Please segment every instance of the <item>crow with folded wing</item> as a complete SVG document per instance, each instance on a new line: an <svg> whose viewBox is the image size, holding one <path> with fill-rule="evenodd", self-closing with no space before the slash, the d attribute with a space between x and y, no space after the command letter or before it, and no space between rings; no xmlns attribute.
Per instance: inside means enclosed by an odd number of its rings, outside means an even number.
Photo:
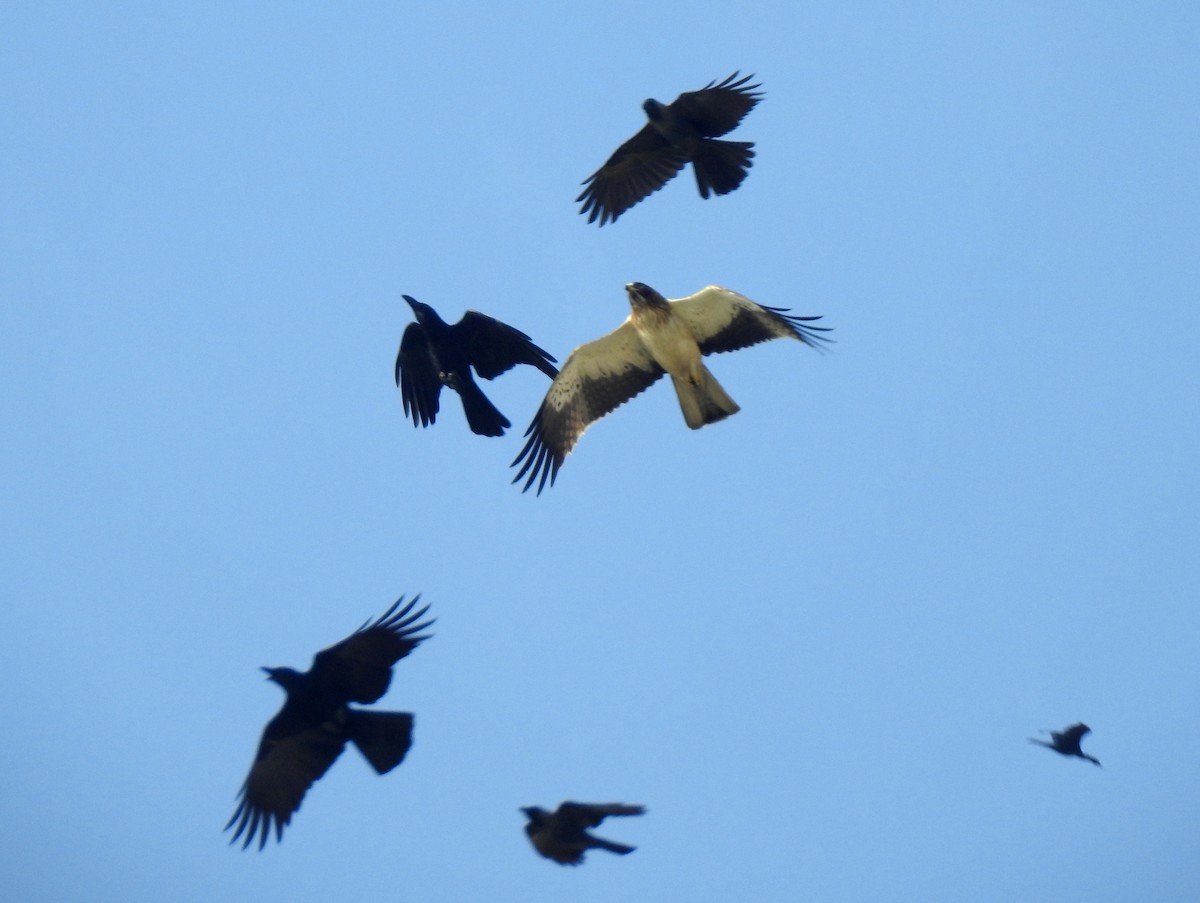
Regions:
<svg viewBox="0 0 1200 903"><path fill-rule="evenodd" d="M762 306L729 289L711 285L688 297L670 301L644 283L626 284L632 314L614 332L574 349L551 387L525 434L528 441L511 466L521 465L513 483L527 477L523 492L537 482L539 495L548 481L552 486L560 466L589 425L648 388L665 373L670 375L687 425L694 430L734 414L740 409L702 362L702 355L736 350L775 338L793 338L817 350L830 340L819 334L830 330L810 323L821 318L790 315L785 309Z"/></svg>
<svg viewBox="0 0 1200 903"><path fill-rule="evenodd" d="M753 143L716 140L735 128L764 95L754 90L761 86L747 84L754 76L738 77L738 71L718 84L714 80L700 90L681 94L673 103L665 105L651 98L642 104L649 122L615 151L605 164L583 183L586 187L575 201L584 203L579 213L589 213L588 223L599 220L600 226L617 219L622 213L659 189L691 162L701 197L707 199L710 194L723 195L735 190L746 176L754 154Z"/></svg>
<svg viewBox="0 0 1200 903"><path fill-rule="evenodd" d="M557 375L553 357L532 342L529 336L510 326L471 309L454 325L447 324L431 306L404 295L405 301L412 307L416 320L404 332L395 364L395 381L401 391L404 413L412 416L414 427L434 424L439 408L439 396L443 385L459 393L470 429L478 435L501 436L511 423L490 401L475 382L471 370L489 381L519 364L528 364L536 367L552 379Z"/></svg>
<svg viewBox="0 0 1200 903"><path fill-rule="evenodd" d="M1078 757L1093 762L1097 767L1101 764L1098 759L1083 752L1081 748L1081 739L1091 731L1087 724L1077 723L1065 728L1062 732L1043 730L1042 733L1049 733L1051 738L1049 742L1035 738L1028 738L1031 743L1047 747L1065 756Z"/></svg>
<svg viewBox="0 0 1200 903"><path fill-rule="evenodd" d="M588 849L603 849L616 854L625 855L634 851L634 847L609 841L590 834L586 829L598 826L608 816L644 815L645 807L618 803L592 804L567 801L562 803L553 813L537 807L527 807L520 809L529 819L525 829L535 850L544 857L565 865L579 865Z"/></svg>
<svg viewBox="0 0 1200 903"><path fill-rule="evenodd" d="M373 623L369 621L344 640L316 654L309 672L298 672L290 668L263 668L270 680L279 684L288 695L282 708L265 727L254 762L239 795L240 803L224 830L237 826L230 842L235 844L244 833L243 850L258 837L261 851L273 829L278 842L308 789L331 767L348 741L354 744L379 775L387 773L403 760L410 747L414 716L410 713L366 711L349 707L349 703L374 703L384 695L390 683L392 666L429 637L418 633L432 624L433 619L419 623L429 606L414 610L420 595L405 605L403 596Z"/></svg>

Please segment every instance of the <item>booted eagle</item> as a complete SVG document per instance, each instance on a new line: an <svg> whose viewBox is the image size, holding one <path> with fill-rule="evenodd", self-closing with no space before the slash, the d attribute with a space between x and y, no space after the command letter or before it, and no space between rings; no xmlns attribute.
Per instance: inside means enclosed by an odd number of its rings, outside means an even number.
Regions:
<svg viewBox="0 0 1200 903"><path fill-rule="evenodd" d="M586 829L599 826L606 817L642 815L645 811L643 806L618 803L592 804L567 801L562 803L553 813L537 807L527 807L520 809L529 819L525 829L535 850L544 857L565 865L577 865L583 862L585 852L589 849L601 849L624 856L634 851L634 847L609 841L590 834Z"/></svg>
<svg viewBox="0 0 1200 903"><path fill-rule="evenodd" d="M1074 756L1090 761L1099 767L1101 763L1098 759L1083 752L1081 748L1081 739L1091 731L1085 723L1076 723L1066 728L1060 732L1056 731L1042 730L1042 733L1049 733L1051 738L1049 742L1035 738L1029 738L1030 742L1047 747L1065 756Z"/></svg>
<svg viewBox="0 0 1200 903"><path fill-rule="evenodd" d="M787 309L764 307L729 289L711 285L684 299L668 300L644 283L634 282L626 285L632 313L614 332L573 350L526 431L527 442L511 466L521 465L513 483L527 477L523 492L537 482L539 495L548 481L552 486L560 466L589 425L649 387L665 373L670 374L687 425L694 430L735 413L740 409L703 364L701 355L737 350L774 338L793 338L817 350L830 340L819 334L830 330L810 324L821 317L788 315Z"/></svg>
<svg viewBox="0 0 1200 903"><path fill-rule="evenodd" d="M230 844L244 836L243 850L258 837L261 851L273 830L278 841L307 791L337 759L347 742L353 743L378 774L384 774L400 764L411 745L412 713L367 711L348 707L350 703L374 703L385 694L390 682L392 666L429 637L418 632L433 624L433 620L416 623L428 611L428 605L414 611L419 595L402 608L403 596L374 622L368 622L344 640L316 654L309 672L298 672L290 668L263 668L269 679L284 688L287 701L266 726L251 769L240 792L240 803L224 830L237 825Z"/></svg>
<svg viewBox="0 0 1200 903"><path fill-rule="evenodd" d="M691 162L701 197L727 194L739 187L751 165L753 143L715 140L735 128L764 95L754 92L760 85L747 85L753 76L739 78L736 72L718 84L714 80L700 90L681 94L673 103L666 105L649 98L642 105L649 122L615 151L605 164L583 183L586 187L575 201L584 203L579 213L589 213L588 223L600 220L600 226L615 220L625 211L659 189Z"/></svg>
<svg viewBox="0 0 1200 903"><path fill-rule="evenodd" d="M525 333L471 309L454 325L447 324L431 306L404 294L404 299L413 310L417 322L410 324L404 332L395 364L395 381L401 392L404 412L411 415L415 426L427 426L436 422L441 388L447 386L459 394L470 429L478 435L501 436L511 423L491 402L474 381L471 368L481 377L490 380L519 364L528 364L536 367L552 379L557 375L553 356L534 344Z"/></svg>

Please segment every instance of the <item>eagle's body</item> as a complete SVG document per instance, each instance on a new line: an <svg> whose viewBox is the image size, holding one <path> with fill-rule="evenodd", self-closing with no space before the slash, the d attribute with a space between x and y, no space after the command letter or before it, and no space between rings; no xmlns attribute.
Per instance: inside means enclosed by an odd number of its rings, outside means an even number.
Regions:
<svg viewBox="0 0 1200 903"><path fill-rule="evenodd" d="M525 490L537 482L539 494L548 480L552 484L566 456L590 424L649 387L665 373L671 376L686 424L694 430L734 414L740 409L702 362L704 355L743 348L773 338L792 338L817 349L826 339L819 334L826 328L810 325L817 317L794 317L782 309L764 307L731 290L711 285L684 299L668 300L647 285L637 282L626 285L632 313L615 331L575 349L552 384L527 432L527 443L513 464L521 464L514 483L526 477Z"/></svg>
<svg viewBox="0 0 1200 903"><path fill-rule="evenodd" d="M632 309L629 320L653 361L671 377L687 425L693 430L718 421L737 412L740 408L728 395L704 365L696 333L683 317L674 316L669 301L649 287L634 283L641 288L628 288Z"/></svg>

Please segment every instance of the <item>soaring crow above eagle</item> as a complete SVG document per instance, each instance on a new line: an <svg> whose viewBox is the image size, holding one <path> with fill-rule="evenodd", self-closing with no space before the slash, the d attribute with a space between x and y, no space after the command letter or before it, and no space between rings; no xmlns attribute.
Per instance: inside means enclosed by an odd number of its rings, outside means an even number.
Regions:
<svg viewBox="0 0 1200 903"><path fill-rule="evenodd" d="M265 727L253 764L239 795L240 803L224 830L237 825L230 843L245 835L243 850L258 837L261 851L273 829L278 841L310 786L320 779L341 753L347 741L354 744L379 775L387 773L402 761L410 747L414 716L410 713L366 711L349 707L349 703L373 704L384 695L390 683L392 666L429 637L418 633L433 623L433 619L416 623L428 611L428 605L414 611L419 595L405 605L403 596L374 622L368 622L344 640L316 654L309 672L298 672L290 668L263 668L270 680L279 684L288 695L282 708Z"/></svg>
<svg viewBox="0 0 1200 903"><path fill-rule="evenodd" d="M528 364L536 367L552 379L556 376L555 358L533 343L525 333L471 309L454 325L447 324L431 306L404 294L404 300L412 307L416 320L404 332L395 364L395 381L401 391L404 413L412 416L414 427L434 424L439 408L439 396L443 385L459 393L470 429L478 435L501 436L511 423L487 398L472 377L471 368L481 377L490 380L519 364Z"/></svg>
<svg viewBox="0 0 1200 903"><path fill-rule="evenodd" d="M1077 723L1065 728L1062 732L1043 730L1042 733L1049 733L1051 738L1049 742L1035 738L1029 738L1029 742L1047 747L1065 756L1074 756L1093 762L1097 767L1101 764L1098 759L1083 752L1081 748L1081 739L1090 732L1090 728L1084 723Z"/></svg>
<svg viewBox="0 0 1200 903"><path fill-rule="evenodd" d="M736 72L718 84L714 80L700 90L681 94L673 103L665 105L651 98L642 103L649 122L613 153L606 163L583 183L586 187L576 200L584 202L580 213L590 213L588 223L599 220L601 227L662 187L691 161L701 197L727 194L739 187L751 165L753 143L716 140L736 127L764 95L755 92L759 84L747 85L753 76L738 77Z"/></svg>
<svg viewBox="0 0 1200 903"><path fill-rule="evenodd" d="M632 313L615 331L573 350L526 431L527 442L511 466L521 465L513 483L527 476L523 492L537 482L539 495L548 481L552 486L560 466L589 425L649 387L665 373L670 375L687 425L694 430L738 412L739 408L700 360L702 355L737 350L774 338L791 338L817 349L830 340L819 334L830 330L810 324L821 317L791 316L785 309L762 306L729 289L711 285L684 299L668 300L644 283L634 282L626 285Z"/></svg>
<svg viewBox="0 0 1200 903"><path fill-rule="evenodd" d="M633 852L635 848L603 839L590 834L586 829L598 826L608 816L628 816L645 814L644 806L618 803L592 804L567 801L562 803L553 813L537 807L527 807L520 809L529 819L525 829L535 850L544 857L565 865L577 865L582 863L586 850L596 848L623 855Z"/></svg>

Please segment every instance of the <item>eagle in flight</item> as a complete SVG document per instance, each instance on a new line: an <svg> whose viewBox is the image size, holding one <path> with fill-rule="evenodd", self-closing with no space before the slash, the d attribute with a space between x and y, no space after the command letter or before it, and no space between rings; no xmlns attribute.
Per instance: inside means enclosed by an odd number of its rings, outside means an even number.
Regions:
<svg viewBox="0 0 1200 903"><path fill-rule="evenodd" d="M754 154L753 143L716 140L735 128L761 99L760 84L747 85L753 76L739 77L737 72L717 84L715 80L699 90L681 94L674 102L665 105L651 98L642 104L649 123L616 150L602 167L584 182L585 189L575 201L584 203L579 213L589 214L588 223L599 220L601 226L617 219L622 213L665 185L691 161L701 197L727 194L738 188L746 176Z"/></svg>
<svg viewBox="0 0 1200 903"><path fill-rule="evenodd" d="M511 466L521 465L513 483L525 479L524 492L536 482L538 495L548 482L553 485L560 466L589 425L648 388L665 373L670 375L687 425L694 430L723 419L740 409L703 364L702 355L736 350L776 338L792 338L818 350L830 339L820 334L830 329L812 324L819 316L793 316L785 309L762 306L729 289L711 285L683 299L669 300L642 282L626 284L631 314L615 331L575 349L554 381L526 432L527 442Z"/></svg>

